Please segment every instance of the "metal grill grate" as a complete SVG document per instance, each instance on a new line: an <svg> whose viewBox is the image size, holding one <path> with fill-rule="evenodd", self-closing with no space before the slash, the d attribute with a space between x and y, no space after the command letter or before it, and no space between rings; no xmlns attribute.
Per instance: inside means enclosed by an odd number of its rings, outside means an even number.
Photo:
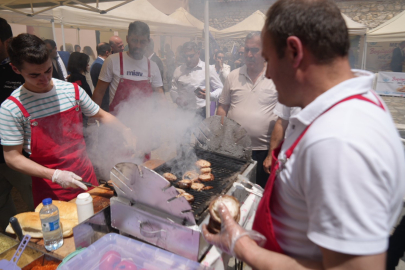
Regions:
<svg viewBox="0 0 405 270"><path fill-rule="evenodd" d="M208 213L207 209L212 199L219 195L227 192L233 183L237 180L237 175L244 171L250 163L248 161L237 159L198 149L195 150L196 154L199 159L203 159L209 161L211 164L212 173L215 177L214 181L203 183L207 186L213 186L213 189L209 190L197 191L190 189L185 189L185 191L194 196L194 201L191 205L196 222L199 224ZM157 173L162 174L167 172L172 173L172 168L177 166L176 158L154 169ZM177 188L176 182L182 178L184 172L178 173L174 173L178 179L178 180L172 184ZM186 171L191 169L190 167Z"/></svg>

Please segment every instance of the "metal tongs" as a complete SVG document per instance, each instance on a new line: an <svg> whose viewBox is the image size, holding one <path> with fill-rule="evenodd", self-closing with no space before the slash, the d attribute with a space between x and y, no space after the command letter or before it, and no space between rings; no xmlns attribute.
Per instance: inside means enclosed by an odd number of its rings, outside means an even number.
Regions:
<svg viewBox="0 0 405 270"><path fill-rule="evenodd" d="M263 195L264 189L260 186L256 184L250 182L246 177L242 175L238 175L238 179L241 180L241 183L236 183L238 182L233 183L233 186L238 189L243 189L261 198Z"/></svg>

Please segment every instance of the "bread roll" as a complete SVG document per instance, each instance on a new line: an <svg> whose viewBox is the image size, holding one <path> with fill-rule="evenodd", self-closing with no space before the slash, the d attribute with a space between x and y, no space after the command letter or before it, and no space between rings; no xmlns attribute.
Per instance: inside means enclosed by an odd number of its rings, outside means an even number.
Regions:
<svg viewBox="0 0 405 270"><path fill-rule="evenodd" d="M214 179L214 175L211 173L207 174L205 174L199 175L198 179L204 182L206 182L213 181Z"/></svg>
<svg viewBox="0 0 405 270"><path fill-rule="evenodd" d="M54 200L51 202L58 208L59 212L59 217L64 219L75 220L73 221L78 221L77 208L76 204L74 203L62 201ZM36 207L35 212L39 213L44 204L41 203Z"/></svg>
<svg viewBox="0 0 405 270"><path fill-rule="evenodd" d="M43 238L42 229L39 213L35 212L27 212L21 213L15 216L18 220L22 229L23 234L29 234L33 238ZM78 223L76 219L76 221L60 218L60 222L62 229L63 237L68 237L73 235L73 229ZM7 233L15 234L15 233L10 224L5 228Z"/></svg>
<svg viewBox="0 0 405 270"><path fill-rule="evenodd" d="M221 195L212 201L209 206L210 218L207 228L210 232L215 234L220 232L221 228L221 221L220 216L218 210L218 208L220 204L221 203L226 204L225 205L233 218L237 222L239 222L240 216L240 204L238 200L234 197L229 195Z"/></svg>
<svg viewBox="0 0 405 270"><path fill-rule="evenodd" d="M176 181L177 179L177 178L174 174L168 173L164 173L163 176L166 180L171 181L169 182Z"/></svg>

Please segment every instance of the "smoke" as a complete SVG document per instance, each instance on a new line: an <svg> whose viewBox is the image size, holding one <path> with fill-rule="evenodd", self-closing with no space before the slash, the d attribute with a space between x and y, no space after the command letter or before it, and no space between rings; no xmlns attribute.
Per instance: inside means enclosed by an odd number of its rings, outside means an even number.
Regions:
<svg viewBox="0 0 405 270"><path fill-rule="evenodd" d="M102 126L98 128L95 125L88 128L91 138L96 139L98 143L94 143L88 148L89 155L96 170L98 175L103 179L109 179L109 172L114 165L120 162L130 162L141 165L144 161L144 153L148 153L160 147L164 148L160 154L159 158L167 161L170 157L177 156L181 157L176 162L176 169L173 173L179 174L193 167L197 158L194 151L190 146L191 140L191 133L202 120L200 116L196 116L195 111L190 111L179 109L170 101L166 99L162 99L161 94L155 94L149 97L139 94L139 91L134 90L127 100L119 104L116 108L115 115L122 123L131 129L137 141L136 156L131 156L131 152L126 149L124 145L124 140L121 133L107 126Z"/></svg>

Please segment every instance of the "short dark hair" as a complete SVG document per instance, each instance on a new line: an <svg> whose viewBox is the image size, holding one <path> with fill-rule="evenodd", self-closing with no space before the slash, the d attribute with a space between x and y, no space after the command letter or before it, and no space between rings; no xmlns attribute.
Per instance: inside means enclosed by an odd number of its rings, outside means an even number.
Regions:
<svg viewBox="0 0 405 270"><path fill-rule="evenodd" d="M280 58L284 56L286 45L286 41L289 36L295 36L299 38L303 44L313 55L319 63L327 64L331 62L337 57L344 57L348 55L350 44L347 27L339 9L333 1L329 0L279 0L272 5L268 11L264 29L270 36Z"/></svg>
<svg viewBox="0 0 405 270"><path fill-rule="evenodd" d="M245 42L248 40L258 36L260 39L261 37L261 31L254 31L249 33L248 33L245 39Z"/></svg>
<svg viewBox="0 0 405 270"><path fill-rule="evenodd" d="M75 51L76 49L77 48L81 48L81 46L77 44L74 46Z"/></svg>
<svg viewBox="0 0 405 270"><path fill-rule="evenodd" d="M67 68L67 71L72 73L77 72L75 73L87 72L87 66L89 62L90 58L87 54L78 52L74 52L70 54L70 55Z"/></svg>
<svg viewBox="0 0 405 270"><path fill-rule="evenodd" d="M182 47L182 53L185 53L187 51L195 50L193 51L197 52L201 51L200 50L195 42L189 41L191 42L185 42Z"/></svg>
<svg viewBox="0 0 405 270"><path fill-rule="evenodd" d="M214 57L217 58L218 54L224 54L225 57L225 53L223 51L219 50L216 52L215 51Z"/></svg>
<svg viewBox="0 0 405 270"><path fill-rule="evenodd" d="M101 42L103 43L99 43L96 48L97 52L97 56L98 55L104 56L108 50L110 53L112 49L110 44L105 42Z"/></svg>
<svg viewBox="0 0 405 270"><path fill-rule="evenodd" d="M20 70L21 70L24 62L40 65L44 63L49 59L50 53L47 49L44 41L38 37L31 34L23 33L12 39L8 47L8 53L10 60L10 62Z"/></svg>
<svg viewBox="0 0 405 270"><path fill-rule="evenodd" d="M134 34L140 36L147 36L148 39L150 39L150 30L149 26L145 23L140 21L135 21L129 24L128 32L128 35Z"/></svg>
<svg viewBox="0 0 405 270"><path fill-rule="evenodd" d="M54 40L49 39L45 39L44 42L45 44L49 44L52 48L52 49L56 47L57 46Z"/></svg>
<svg viewBox="0 0 405 270"><path fill-rule="evenodd" d="M4 42L10 38L12 37L12 31L11 27L6 20L0 17L0 39L3 43Z"/></svg>

